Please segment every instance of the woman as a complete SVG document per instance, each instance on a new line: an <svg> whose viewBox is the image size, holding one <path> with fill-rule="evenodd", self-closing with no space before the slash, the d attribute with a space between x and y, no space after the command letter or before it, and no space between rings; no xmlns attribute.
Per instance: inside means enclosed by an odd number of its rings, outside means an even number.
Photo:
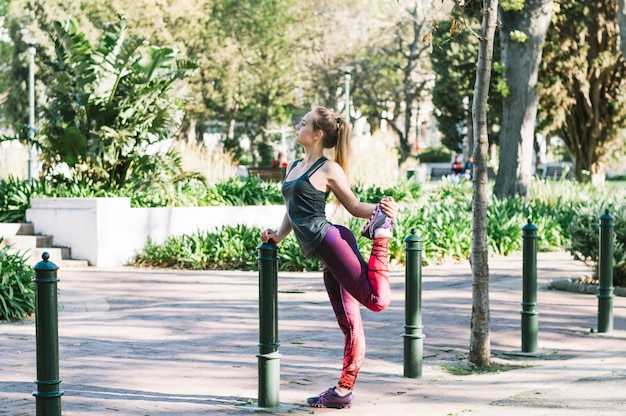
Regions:
<svg viewBox="0 0 626 416"><path fill-rule="evenodd" d="M279 243L293 230L304 255L314 256L322 261L324 282L339 325L345 336L343 368L337 385L306 401L313 407L347 408L353 404L354 398L352 391L365 354L365 341L360 312L360 303L374 311L380 311L386 308L390 299L390 290L388 268L388 239L392 235L393 219L397 214L398 206L391 197L384 197L379 204L370 204L359 201L351 190L346 174L350 143L350 129L348 124L330 109L315 106L296 127L295 141L305 149L304 157L291 163L281 189L286 202L287 211L277 232L267 228L261 235L261 242L273 241ZM348 228L328 222L325 213L326 201L330 190L351 215L361 218L369 218L362 231L363 235L373 240L372 251L367 263L359 253L356 238ZM334 161L328 160L324 155L324 149L334 149Z"/></svg>

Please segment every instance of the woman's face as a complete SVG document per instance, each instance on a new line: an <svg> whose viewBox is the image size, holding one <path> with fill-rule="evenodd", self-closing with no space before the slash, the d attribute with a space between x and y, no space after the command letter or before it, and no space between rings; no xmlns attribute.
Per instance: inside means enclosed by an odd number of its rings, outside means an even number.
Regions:
<svg viewBox="0 0 626 416"><path fill-rule="evenodd" d="M312 142L314 136L313 123L314 117L313 112L308 112L302 119L295 127L296 131L295 138L296 143L304 145Z"/></svg>

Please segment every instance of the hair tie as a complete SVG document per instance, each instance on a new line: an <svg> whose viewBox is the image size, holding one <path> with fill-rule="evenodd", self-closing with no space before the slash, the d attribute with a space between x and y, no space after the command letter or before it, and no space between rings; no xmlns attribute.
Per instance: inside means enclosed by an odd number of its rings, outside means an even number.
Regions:
<svg viewBox="0 0 626 416"><path fill-rule="evenodd" d="M341 119L340 117L339 117L336 118L337 127L339 130Z"/></svg>

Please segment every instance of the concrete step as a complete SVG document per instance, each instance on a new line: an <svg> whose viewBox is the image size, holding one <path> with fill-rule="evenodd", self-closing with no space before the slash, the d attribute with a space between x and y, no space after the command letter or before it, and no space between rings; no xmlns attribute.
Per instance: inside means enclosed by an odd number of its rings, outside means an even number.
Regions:
<svg viewBox="0 0 626 416"><path fill-rule="evenodd" d="M6 246L10 246L17 250L27 250L42 247L53 247L53 236L37 235L9 235L5 236L1 244Z"/></svg>
<svg viewBox="0 0 626 416"><path fill-rule="evenodd" d="M33 266L42 260L42 256L44 252L49 253L49 261L50 261L58 265L57 262L63 261L63 255L64 253L69 260L69 249L65 248L47 247L40 247L26 250L11 248L7 251L10 253L20 254L26 259L26 263L32 267Z"/></svg>
<svg viewBox="0 0 626 416"><path fill-rule="evenodd" d="M49 260L60 268L73 267L89 267L88 261L71 259L71 249L68 247L53 247L53 237L44 235L36 235L33 223L0 223L0 236L3 240L0 242L0 246L6 246L10 247L9 252L22 254L27 260L27 264L32 267L42 260L42 255L45 251L49 253Z"/></svg>
<svg viewBox="0 0 626 416"><path fill-rule="evenodd" d="M43 260L42 256L45 251L51 256L47 259L61 269L64 268L74 268L89 267L89 264L87 260L77 260L61 257L63 252L69 249L63 248L38 248L34 250L26 250L28 251L8 249L8 253L16 253L22 255L26 260L26 264L31 267L33 267L39 262Z"/></svg>
<svg viewBox="0 0 626 416"><path fill-rule="evenodd" d="M30 223L0 223L0 236L23 235L35 235L34 224Z"/></svg>

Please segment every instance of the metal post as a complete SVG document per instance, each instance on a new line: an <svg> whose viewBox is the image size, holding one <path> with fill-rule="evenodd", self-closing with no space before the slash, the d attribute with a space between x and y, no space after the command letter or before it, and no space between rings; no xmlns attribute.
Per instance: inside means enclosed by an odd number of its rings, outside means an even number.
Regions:
<svg viewBox="0 0 626 416"><path fill-rule="evenodd" d="M61 416L61 397L64 392L59 390L60 382L59 375L58 332L57 285L58 280L57 275L58 266L49 261L49 254L45 251L42 256L43 261L37 263L33 268L35 275L33 280L36 285L36 347L37 377L35 381L38 390L32 393L36 400L36 416Z"/></svg>
<svg viewBox="0 0 626 416"><path fill-rule="evenodd" d="M613 331L613 300L614 296L613 291L613 239L614 217L610 214L607 208L604 214L600 216L599 231L600 236L599 249L599 283L597 296L598 298L598 332L604 333Z"/></svg>
<svg viewBox="0 0 626 416"><path fill-rule="evenodd" d="M347 69L344 74L345 88L345 117L344 115L345 120L348 125L350 124L350 87L351 75L350 73Z"/></svg>
<svg viewBox="0 0 626 416"><path fill-rule="evenodd" d="M405 249L406 253L405 272L406 285L405 286L405 332L402 336L404 337L404 376L410 378L417 378L422 376L423 340L425 337L422 333L422 315L421 311L422 291L422 275L421 271L422 255L422 239L417 235L415 229L411 229L410 235L405 238Z"/></svg>
<svg viewBox="0 0 626 416"><path fill-rule="evenodd" d="M28 81L29 91L29 108L28 145L28 168L27 177L29 182L33 179L34 175L33 176L34 156L33 157L34 150L33 143L34 139L35 119L35 103L34 80L34 59L36 51L34 47L28 47L29 59L29 77Z"/></svg>
<svg viewBox="0 0 626 416"><path fill-rule="evenodd" d="M522 314L522 347L521 351L525 353L534 353L537 349L538 322L537 301L537 232L538 228L533 224L529 217L527 225L522 228L523 232L523 294L521 316Z"/></svg>
<svg viewBox="0 0 626 416"><path fill-rule="evenodd" d="M259 407L274 408L279 406L280 358L278 336L278 321L277 312L278 308L277 295L277 244L270 242L262 244L258 247L259 281L259 316L260 320L259 333L258 376L259 380L258 397Z"/></svg>

